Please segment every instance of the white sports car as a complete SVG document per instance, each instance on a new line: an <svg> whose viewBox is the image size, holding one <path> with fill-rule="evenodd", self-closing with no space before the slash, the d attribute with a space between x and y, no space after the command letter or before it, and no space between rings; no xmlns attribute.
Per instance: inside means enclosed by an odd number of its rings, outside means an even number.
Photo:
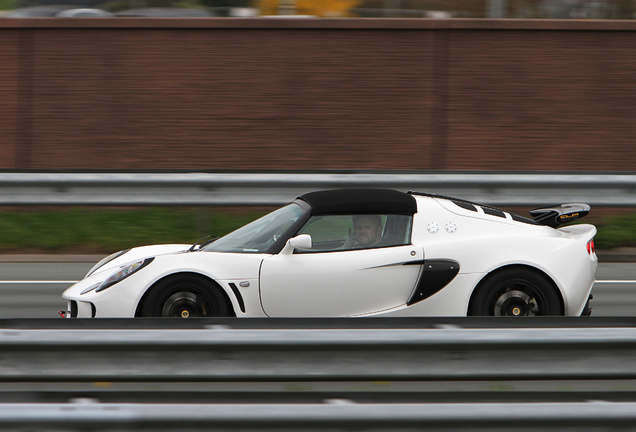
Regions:
<svg viewBox="0 0 636 432"><path fill-rule="evenodd" d="M597 263L593 240L596 230L594 226L581 224L559 227L588 214L587 204L570 204L533 210L529 219L495 208L458 199L430 194L379 189L348 189L307 193L285 206L225 236L194 245L162 245L138 247L113 254L96 264L83 279L63 292L69 308L61 313L65 317L341 317L368 316L455 316L478 315L502 316L589 315L591 294Z"/></svg>

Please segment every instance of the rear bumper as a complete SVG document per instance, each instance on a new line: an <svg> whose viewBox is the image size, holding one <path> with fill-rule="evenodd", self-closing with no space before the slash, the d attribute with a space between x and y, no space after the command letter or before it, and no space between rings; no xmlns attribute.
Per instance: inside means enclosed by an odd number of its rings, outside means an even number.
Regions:
<svg viewBox="0 0 636 432"><path fill-rule="evenodd" d="M581 314L581 316L591 316L592 310L591 300L593 299L593 296L594 295L590 294L583 310Z"/></svg>

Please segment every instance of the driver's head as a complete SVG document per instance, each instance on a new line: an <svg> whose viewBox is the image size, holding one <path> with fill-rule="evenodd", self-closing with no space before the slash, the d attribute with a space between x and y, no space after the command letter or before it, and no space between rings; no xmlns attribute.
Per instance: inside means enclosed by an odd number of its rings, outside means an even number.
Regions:
<svg viewBox="0 0 636 432"><path fill-rule="evenodd" d="M377 245L381 241L382 227L381 219L379 215L360 215L356 216L353 216L353 225L359 246L368 247Z"/></svg>

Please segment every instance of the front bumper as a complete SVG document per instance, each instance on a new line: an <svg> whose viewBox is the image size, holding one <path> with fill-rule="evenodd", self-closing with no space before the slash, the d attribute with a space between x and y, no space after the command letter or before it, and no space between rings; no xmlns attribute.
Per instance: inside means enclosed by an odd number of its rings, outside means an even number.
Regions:
<svg viewBox="0 0 636 432"><path fill-rule="evenodd" d="M94 318L96 314L96 309L93 303L89 302L71 300L67 300L67 310L63 311L59 311L60 316L64 318Z"/></svg>

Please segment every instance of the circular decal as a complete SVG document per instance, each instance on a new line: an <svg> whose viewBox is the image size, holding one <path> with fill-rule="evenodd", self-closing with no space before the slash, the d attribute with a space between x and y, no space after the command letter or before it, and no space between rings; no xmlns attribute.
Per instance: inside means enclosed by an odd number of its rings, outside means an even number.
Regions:
<svg viewBox="0 0 636 432"><path fill-rule="evenodd" d="M445 225L445 228L448 233L453 233L457 231L457 227L455 223L450 222Z"/></svg>
<svg viewBox="0 0 636 432"><path fill-rule="evenodd" d="M181 317L183 318L187 318L191 315L190 314L188 310L183 310L181 313Z"/></svg>
<svg viewBox="0 0 636 432"><path fill-rule="evenodd" d="M431 233L437 233L439 229L437 224L433 222L429 222L427 226L427 230Z"/></svg>

